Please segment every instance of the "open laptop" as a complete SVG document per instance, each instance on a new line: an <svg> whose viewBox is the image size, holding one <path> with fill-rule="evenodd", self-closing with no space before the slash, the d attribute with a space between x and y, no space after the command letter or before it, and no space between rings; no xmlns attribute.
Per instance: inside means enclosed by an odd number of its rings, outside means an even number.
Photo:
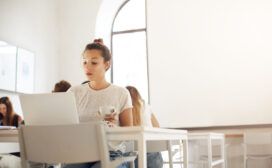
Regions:
<svg viewBox="0 0 272 168"><path fill-rule="evenodd" d="M28 125L53 125L74 124L79 123L79 119L76 106L75 98L73 93L71 92L63 92L62 93L58 93L36 94L25 94L19 95L19 97L24 118L25 124Z"/></svg>

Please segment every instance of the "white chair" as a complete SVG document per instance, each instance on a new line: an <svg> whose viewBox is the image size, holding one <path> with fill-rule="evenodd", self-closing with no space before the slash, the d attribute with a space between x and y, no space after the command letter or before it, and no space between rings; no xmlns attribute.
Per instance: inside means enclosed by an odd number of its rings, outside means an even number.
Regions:
<svg viewBox="0 0 272 168"><path fill-rule="evenodd" d="M23 168L28 168L28 161L42 163L54 164L57 163L81 163L86 162L101 161L102 168L115 168L122 163L127 162L133 162L137 156L121 157L116 159L112 161L110 160L106 136L103 125L99 124L92 124L81 124L50 126L22 126L19 130L19 138L21 154L22 164Z"/></svg>
<svg viewBox="0 0 272 168"><path fill-rule="evenodd" d="M270 133L244 133L244 140L243 144L244 150L244 168L248 168L249 167L248 164L249 159L254 160L271 160L272 158L271 148L272 146L272 134Z"/></svg>
<svg viewBox="0 0 272 168"><path fill-rule="evenodd" d="M224 168L226 167L225 162L225 135L221 133L189 133L188 138L189 144L190 158L191 156L189 163L190 163L192 167L195 167L200 168L198 167L207 168L211 168L220 166L220 167Z"/></svg>

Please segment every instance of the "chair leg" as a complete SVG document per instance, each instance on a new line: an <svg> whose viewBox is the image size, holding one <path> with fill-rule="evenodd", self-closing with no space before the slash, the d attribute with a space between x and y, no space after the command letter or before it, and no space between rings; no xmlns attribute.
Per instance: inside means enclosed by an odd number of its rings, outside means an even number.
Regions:
<svg viewBox="0 0 272 168"><path fill-rule="evenodd" d="M168 142L168 149L169 163L169 167L172 168L173 168L173 163L172 158L173 160L172 149L172 145L170 139Z"/></svg>

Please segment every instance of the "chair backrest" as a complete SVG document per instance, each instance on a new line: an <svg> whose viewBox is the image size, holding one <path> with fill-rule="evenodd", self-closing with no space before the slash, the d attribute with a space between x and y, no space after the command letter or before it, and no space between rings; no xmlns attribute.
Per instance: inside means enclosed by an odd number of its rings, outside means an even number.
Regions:
<svg viewBox="0 0 272 168"><path fill-rule="evenodd" d="M87 124L59 125L53 126L22 126L19 130L19 138L21 153L21 157L26 161L30 161L42 163L75 163L97 161L103 159L108 156L106 139L101 137L104 133L104 127L100 124L95 123L91 124L89 123Z"/></svg>

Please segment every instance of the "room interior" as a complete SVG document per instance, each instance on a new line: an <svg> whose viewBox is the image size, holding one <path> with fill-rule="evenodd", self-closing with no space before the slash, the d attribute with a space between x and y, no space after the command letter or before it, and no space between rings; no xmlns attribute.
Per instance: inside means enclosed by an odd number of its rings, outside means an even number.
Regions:
<svg viewBox="0 0 272 168"><path fill-rule="evenodd" d="M138 86L144 100L150 104L162 128L182 130L186 130L193 137L188 149L189 167L195 168L207 167L206 162L202 164L190 165L190 159L201 154L206 161L209 154L203 154L197 146L210 146L202 142L196 142L197 134L204 135L209 139L215 133L223 134L224 164L219 164L213 167L240 168L260 168L271 167L272 145L272 89L271 64L272 24L269 20L272 16L272 2L265 0L240 0L236 1L216 0L192 0L80 0L0 0L0 84L0 96L10 96L15 110L19 115L23 115L18 95L22 94L47 93L51 92L55 83L61 80L68 80L72 85L80 85L86 78L82 70L81 58L85 45L91 42L96 38L103 38L105 43L112 52L113 60L111 69L107 73L107 79L113 83L121 86L132 85ZM165 163L164 168L171 167L169 158ZM163 151L163 157L168 157L167 151ZM220 140L214 143L218 146L222 145ZM211 149L217 153L218 149ZM181 166L174 163L174 167Z"/></svg>

